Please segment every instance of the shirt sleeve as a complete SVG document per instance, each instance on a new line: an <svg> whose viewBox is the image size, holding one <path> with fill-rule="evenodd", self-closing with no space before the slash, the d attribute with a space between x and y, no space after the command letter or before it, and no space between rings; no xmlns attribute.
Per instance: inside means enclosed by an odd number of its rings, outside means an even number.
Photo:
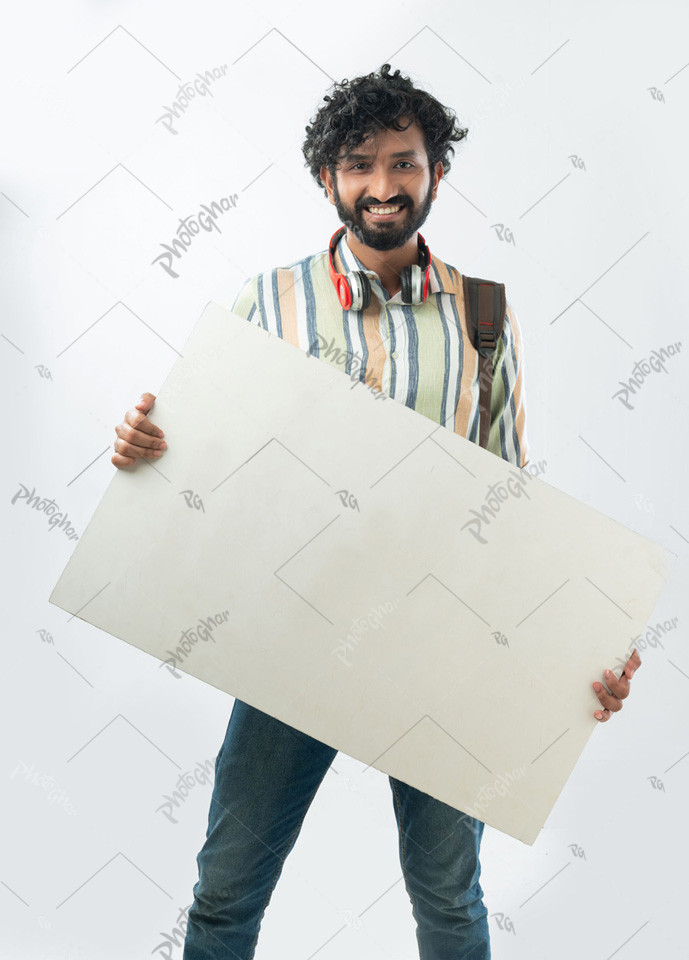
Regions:
<svg viewBox="0 0 689 960"><path fill-rule="evenodd" d="M237 295L231 308L231 312L235 313L256 324L262 326L262 321L261 314L258 308L258 275L245 280Z"/></svg>
<svg viewBox="0 0 689 960"><path fill-rule="evenodd" d="M506 314L502 335L497 345L494 355L491 409L491 422L488 445L488 450L519 467L524 467L528 462L528 443L526 431L526 403L524 377L524 362L522 338L517 316L510 303L506 301Z"/></svg>

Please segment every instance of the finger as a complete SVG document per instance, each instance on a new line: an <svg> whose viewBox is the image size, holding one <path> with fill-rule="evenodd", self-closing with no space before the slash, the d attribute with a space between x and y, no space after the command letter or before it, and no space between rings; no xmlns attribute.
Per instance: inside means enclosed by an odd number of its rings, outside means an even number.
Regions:
<svg viewBox="0 0 689 960"><path fill-rule="evenodd" d="M156 445L139 445L130 442L121 435L118 429L118 438L114 444L115 453L121 455L126 458L140 459L145 458L157 458L163 454L165 447L161 448L157 444L164 444L164 441L146 439L146 435L141 435L147 443Z"/></svg>
<svg viewBox="0 0 689 960"><path fill-rule="evenodd" d="M138 429L142 432L151 434L160 437L164 435L162 430L150 421L147 416L154 404L156 396L149 392L144 392L132 409L125 413L124 421L134 428Z"/></svg>
<svg viewBox="0 0 689 960"><path fill-rule="evenodd" d="M165 432L147 418L145 409L139 410L136 406L126 412L124 418L124 423L141 432L153 436L162 437Z"/></svg>
<svg viewBox="0 0 689 960"><path fill-rule="evenodd" d="M593 686L594 690L603 707L608 709L612 712L618 712L622 707L622 702L616 697L607 691L603 684L594 681Z"/></svg>
<svg viewBox="0 0 689 960"><path fill-rule="evenodd" d="M613 695L619 699L625 699L629 694L629 679L623 671L620 678L616 678L614 674L611 670L605 670L605 682Z"/></svg>
<svg viewBox="0 0 689 960"><path fill-rule="evenodd" d="M635 648L626 665L624 671L627 676L630 679L641 664L641 659L638 652Z"/></svg>
<svg viewBox="0 0 689 960"><path fill-rule="evenodd" d="M603 710L599 710L594 713L594 717L601 722L604 722L610 719L611 713L608 709Z"/></svg>
<svg viewBox="0 0 689 960"><path fill-rule="evenodd" d="M126 457L120 454L116 453L111 458L111 463L119 468L129 466L136 462L136 458Z"/></svg>
<svg viewBox="0 0 689 960"><path fill-rule="evenodd" d="M132 418L137 422L131 425L127 418L130 412L128 411L123 422L115 427L115 431L120 439L129 444L138 448L165 449L167 445L165 440L161 437L162 431L155 433L151 432L151 428L158 430L148 421L144 420L140 421L136 421L136 417Z"/></svg>
<svg viewBox="0 0 689 960"><path fill-rule="evenodd" d="M134 406L138 409L142 409L144 413L148 413L153 406L156 398L152 393L148 392L143 392Z"/></svg>

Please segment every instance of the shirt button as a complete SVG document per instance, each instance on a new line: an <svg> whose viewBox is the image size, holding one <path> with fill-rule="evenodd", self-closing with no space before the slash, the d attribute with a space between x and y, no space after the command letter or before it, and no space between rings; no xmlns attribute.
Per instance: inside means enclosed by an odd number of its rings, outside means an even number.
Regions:
<svg viewBox="0 0 689 960"><path fill-rule="evenodd" d="M396 359L398 357L398 353L397 351L393 351L391 355L392 357Z"/></svg>

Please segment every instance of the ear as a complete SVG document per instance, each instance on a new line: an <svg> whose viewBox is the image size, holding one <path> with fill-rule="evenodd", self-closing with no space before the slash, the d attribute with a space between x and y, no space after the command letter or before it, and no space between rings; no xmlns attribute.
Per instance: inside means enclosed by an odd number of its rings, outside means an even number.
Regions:
<svg viewBox="0 0 689 960"><path fill-rule="evenodd" d="M332 184L332 178L330 172L324 164L320 169L319 173L320 177L326 188L329 200L334 204L334 198Z"/></svg>
<svg viewBox="0 0 689 960"><path fill-rule="evenodd" d="M441 161L438 161L435 166L434 183L432 197L433 202L437 196L438 187L440 180L444 174L444 169Z"/></svg>

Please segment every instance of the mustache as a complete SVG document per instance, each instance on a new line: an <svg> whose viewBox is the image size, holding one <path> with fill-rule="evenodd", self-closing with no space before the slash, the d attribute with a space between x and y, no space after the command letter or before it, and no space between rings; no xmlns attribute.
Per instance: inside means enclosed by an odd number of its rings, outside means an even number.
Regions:
<svg viewBox="0 0 689 960"><path fill-rule="evenodd" d="M359 212L367 207L374 206L398 206L396 205L412 206L411 200L404 198L399 198L397 199L389 200L382 203L374 199L364 201L357 205L357 211Z"/></svg>

